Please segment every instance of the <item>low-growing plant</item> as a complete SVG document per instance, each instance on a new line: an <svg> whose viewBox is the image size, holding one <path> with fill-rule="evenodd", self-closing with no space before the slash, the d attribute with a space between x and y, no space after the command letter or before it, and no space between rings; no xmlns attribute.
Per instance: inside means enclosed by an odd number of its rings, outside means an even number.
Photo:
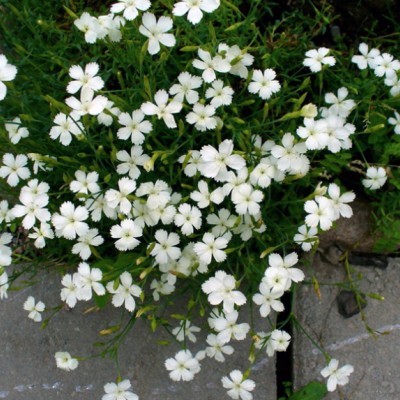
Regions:
<svg viewBox="0 0 400 400"><path fill-rule="evenodd" d="M336 220L353 216L350 204L356 196L371 197L376 204L377 230L386 237L391 233L390 251L396 250L399 237L390 230L398 224L396 204L399 200L400 175L398 165L400 151L399 62L389 50L360 43L357 50L314 45L313 41L325 34L334 17L325 1L322 9L311 3L311 15L284 11L275 19L275 4L261 1L195 0L172 1L124 0L86 6L83 1L61 1L51 9L35 1L21 0L11 3L0 0L4 21L1 31L4 55L0 55L0 93L2 161L0 172L5 199L0 203L1 241L0 298L5 298L17 275L11 263L28 262L28 270L38 270L54 259L61 275L60 294L62 303L74 308L78 301L92 301L101 308L110 303L125 308L132 317L146 319L154 330L163 325L184 348L164 363L172 380L190 381L200 371L202 358L207 356L222 361L234 351L231 344L250 335L254 338L247 371L227 371L221 382L231 398L251 399L255 383L251 378L251 365L264 348L269 357L287 349L291 339L283 324L268 318L271 312L283 312L282 295L304 280L304 272L297 266L300 252L316 251L319 233L333 228ZM321 371L330 392L347 383L352 366L338 367L338 362L326 355L329 365ZM187 313L179 316L179 325L165 318L163 298L177 299L189 294ZM198 315L208 319L209 334L203 351L192 355L189 343L200 329L190 322ZM266 323L262 333L240 320L239 310L247 302L254 302ZM106 383L104 399L116 399L116 393L126 393L126 398L138 398L130 392L130 381L120 378L118 383ZM23 304L31 319L40 322L47 306L31 297ZM79 362L62 348L55 356L58 368L73 370Z"/></svg>

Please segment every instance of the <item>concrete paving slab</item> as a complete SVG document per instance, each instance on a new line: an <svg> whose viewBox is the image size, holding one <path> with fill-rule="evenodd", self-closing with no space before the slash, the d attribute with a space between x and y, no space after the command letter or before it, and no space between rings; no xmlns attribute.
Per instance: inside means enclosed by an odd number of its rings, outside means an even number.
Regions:
<svg viewBox="0 0 400 400"><path fill-rule="evenodd" d="M359 273L357 285L363 293L375 293L384 296L384 301L367 298L368 304L364 310L365 322L359 314L346 319L339 314L336 299L341 288L333 283L346 281L346 275L344 266L333 265L316 257L313 267L320 285L321 299L319 300L312 285L304 285L299 289L296 301L299 321L312 338L332 357L339 360L339 365L350 364L354 366L354 372L350 377L350 382L339 391L327 394L326 400L344 399L349 400L396 400L400 398L400 354L398 350L400 346L400 299L399 295L400 283L400 259L390 259L387 269L354 266L355 274ZM294 386L298 388L315 379L325 382L319 372L327 364L322 354L303 333L294 335ZM368 334L365 323L376 331L376 336Z"/></svg>
<svg viewBox="0 0 400 400"><path fill-rule="evenodd" d="M78 369L67 373L55 367L54 355L56 351L68 351L75 356L86 356L92 354L97 350L91 344L102 339L98 331L121 321L121 312L111 306L101 311L83 315L84 310L91 306L91 303L82 303L72 310L63 310L53 318L45 329L40 329L40 325L27 318L27 312L23 310L23 304L29 294L51 306L59 302L60 279L47 275L41 277L40 282L35 286L9 293L9 298L0 302L0 324L1 328L0 341L0 399L13 400L87 400L102 399L104 383L116 381L118 369L114 362L108 359L94 358L80 362ZM208 358L201 362L202 369L192 382L184 383L171 381L164 367L165 358L174 356L180 348L177 342L165 347L157 344L158 340L171 339L165 331L158 330L154 335L144 320L138 320L134 328L129 334L119 353L119 369L123 378L131 380L134 392L138 394L141 400L188 400L211 400L229 398L222 387L220 379L234 369L244 370L247 366L247 358L250 341L232 343L235 353L227 358L226 362L222 364ZM276 400L275 360L264 355L255 363L251 376L257 385L254 395L254 400ZM198 335L198 343L189 347L194 352L198 351L205 342L206 331ZM257 319L257 330L268 330L265 320ZM250 319L250 312L243 311L240 318L243 322ZM127 321L125 313L123 319Z"/></svg>

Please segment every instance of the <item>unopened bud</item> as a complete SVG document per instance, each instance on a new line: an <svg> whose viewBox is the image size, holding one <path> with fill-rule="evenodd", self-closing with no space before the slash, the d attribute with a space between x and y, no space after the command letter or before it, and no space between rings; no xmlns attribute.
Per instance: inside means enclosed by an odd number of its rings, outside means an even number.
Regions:
<svg viewBox="0 0 400 400"><path fill-rule="evenodd" d="M154 161L151 159L150 159L143 164L143 168L148 172L153 171L154 169Z"/></svg>
<svg viewBox="0 0 400 400"><path fill-rule="evenodd" d="M301 112L301 116L305 118L314 118L317 116L318 112L316 105L310 103L302 107Z"/></svg>
<svg viewBox="0 0 400 400"><path fill-rule="evenodd" d="M327 187L322 185L322 184L323 183L319 182L315 190L314 191L314 196L323 196L325 195L327 191Z"/></svg>

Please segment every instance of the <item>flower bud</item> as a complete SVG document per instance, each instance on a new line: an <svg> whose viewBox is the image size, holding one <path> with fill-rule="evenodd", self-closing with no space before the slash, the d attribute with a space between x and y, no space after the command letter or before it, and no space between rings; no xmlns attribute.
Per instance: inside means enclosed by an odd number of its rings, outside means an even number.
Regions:
<svg viewBox="0 0 400 400"><path fill-rule="evenodd" d="M301 116L305 118L314 118L317 116L318 112L317 108L314 104L310 103L302 107L301 112Z"/></svg>

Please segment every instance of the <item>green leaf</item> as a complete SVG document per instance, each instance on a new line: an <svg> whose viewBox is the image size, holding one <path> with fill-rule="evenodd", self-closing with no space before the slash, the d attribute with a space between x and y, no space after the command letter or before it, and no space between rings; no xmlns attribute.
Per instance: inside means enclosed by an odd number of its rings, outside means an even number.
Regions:
<svg viewBox="0 0 400 400"><path fill-rule="evenodd" d="M182 52L193 52L198 50L199 46L195 46L191 45L192 46L185 46L179 49Z"/></svg>
<svg viewBox="0 0 400 400"><path fill-rule="evenodd" d="M327 393L327 389L326 385L316 381L312 381L288 398L288 400L320 400L325 397Z"/></svg>
<svg viewBox="0 0 400 400"><path fill-rule="evenodd" d="M109 296L107 295L99 296L95 294L94 294L93 298L95 303L98 308L103 309L109 302Z"/></svg>

